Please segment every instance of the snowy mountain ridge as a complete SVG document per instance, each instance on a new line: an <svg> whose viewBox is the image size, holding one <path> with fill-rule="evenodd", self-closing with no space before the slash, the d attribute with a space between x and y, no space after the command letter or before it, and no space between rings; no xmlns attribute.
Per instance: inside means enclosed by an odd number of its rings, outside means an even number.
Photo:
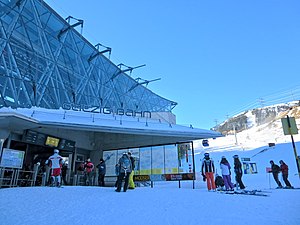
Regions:
<svg viewBox="0 0 300 225"><path fill-rule="evenodd" d="M226 120L225 122L214 128L214 130L221 132L224 136L216 139L209 139L209 147L202 147L202 141L195 142L195 149L200 151L204 149L207 151L229 151L250 150L256 148L267 146L271 143L278 144L291 142L291 135L284 135L281 120L287 116L295 118L298 129L300 128L300 102L298 101L288 103L269 106L246 111ZM300 141L300 135L298 134L293 136L295 142Z"/></svg>

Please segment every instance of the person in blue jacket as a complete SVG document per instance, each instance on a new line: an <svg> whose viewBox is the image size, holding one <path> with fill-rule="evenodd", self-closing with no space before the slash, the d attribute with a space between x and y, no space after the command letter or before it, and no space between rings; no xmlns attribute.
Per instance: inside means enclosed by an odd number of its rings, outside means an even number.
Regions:
<svg viewBox="0 0 300 225"><path fill-rule="evenodd" d="M123 179L125 180L123 190L125 192L127 191L129 178L130 174L132 171L132 164L130 159L127 153L125 151L122 156L119 160L119 174L118 179L116 192L120 192L121 191L121 187Z"/></svg>

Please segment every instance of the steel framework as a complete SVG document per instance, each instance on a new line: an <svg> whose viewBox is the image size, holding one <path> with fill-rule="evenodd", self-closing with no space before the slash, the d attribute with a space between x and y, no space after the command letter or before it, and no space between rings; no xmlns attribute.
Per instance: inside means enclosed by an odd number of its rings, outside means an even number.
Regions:
<svg viewBox="0 0 300 225"><path fill-rule="evenodd" d="M140 111L163 112L170 112L178 104L154 93L126 74L127 70L123 70L113 63L104 55L105 51L101 51L86 40L74 27L84 24L82 20L72 24L60 16L42 0L0 0L0 107L29 108L34 106L51 109L58 109L66 103L82 107L90 107L94 106L129 109Z"/></svg>

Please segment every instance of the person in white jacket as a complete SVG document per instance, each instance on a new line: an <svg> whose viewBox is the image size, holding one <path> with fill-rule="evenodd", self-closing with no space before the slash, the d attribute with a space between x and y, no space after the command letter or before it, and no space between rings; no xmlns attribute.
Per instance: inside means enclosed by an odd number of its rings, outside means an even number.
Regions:
<svg viewBox="0 0 300 225"><path fill-rule="evenodd" d="M46 164L52 169L51 174L51 186L55 186L60 187L61 183L61 170L63 163L64 165L64 161L62 157L62 156L59 155L59 151L60 150L56 149L54 150L54 154L47 159Z"/></svg>
<svg viewBox="0 0 300 225"><path fill-rule="evenodd" d="M223 156L220 163L220 167L221 169L222 175L224 182L226 190L229 191L229 190L232 191L234 190L234 186L231 181L231 173L230 169L231 169L230 165L225 157Z"/></svg>

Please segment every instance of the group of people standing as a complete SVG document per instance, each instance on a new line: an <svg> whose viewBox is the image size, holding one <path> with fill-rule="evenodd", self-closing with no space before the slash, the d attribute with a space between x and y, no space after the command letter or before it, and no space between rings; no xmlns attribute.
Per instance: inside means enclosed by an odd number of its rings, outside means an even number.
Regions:
<svg viewBox="0 0 300 225"><path fill-rule="evenodd" d="M88 186L94 185L93 184L93 179L95 176L95 170L94 172L95 167L90 158L88 158L84 163L82 166L82 170L84 171L84 184ZM104 159L102 158L100 158L99 163L96 167L98 170L98 186L105 186L105 182L104 179L106 172L106 164Z"/></svg>
<svg viewBox="0 0 300 225"><path fill-rule="evenodd" d="M121 191L122 182L124 181L123 191L125 192L129 189L134 189L135 185L133 179L133 173L135 166L135 160L133 156L132 158L131 152L124 152L122 156L119 160L116 166L117 181L115 186L117 187L116 191L119 192ZM55 149L53 155L49 157L46 163L51 169L51 186L61 186L61 176L63 176L63 180L65 184L67 184L65 178L67 166L62 158L59 154L59 150ZM90 186L93 185L93 180L95 176L95 167L90 158L88 158L85 162L80 165L79 170L84 172L84 185ZM101 158L98 165L96 167L98 170L98 186L105 186L105 182L106 166L105 159Z"/></svg>
<svg viewBox="0 0 300 225"><path fill-rule="evenodd" d="M58 186L58 187L62 185L63 181L64 185L68 185L66 178L68 167L68 162L63 161L63 156L59 155L59 151L58 149L54 149L54 154L49 157L46 161L46 165L48 165L51 170L50 185L51 186ZM84 173L84 184L88 186L89 185L93 185L94 169L94 164L92 163L90 158L89 158L80 166L79 170L82 170ZM105 177L106 169L105 161L101 158L99 163L96 167L98 170L98 185L101 186L105 186L104 177Z"/></svg>
<svg viewBox="0 0 300 225"><path fill-rule="evenodd" d="M215 181L214 176L216 170L214 165L214 161L210 158L209 153L205 153L204 156L202 163L201 172L202 170L203 181L207 181L207 187L208 191L212 191L210 190L216 191L217 186ZM231 180L231 167L228 161L225 156L223 156L220 163L220 167L222 175L222 180L224 184L227 191L233 191L234 189L234 185ZM245 186L242 181L242 165L239 159L238 155L234 155L234 169L236 181L240 189L245 189Z"/></svg>
<svg viewBox="0 0 300 225"><path fill-rule="evenodd" d="M282 160L279 161L280 165L279 167L277 164L275 164L273 160L270 161L271 167L271 171L273 175L273 177L278 186L277 188L284 188L279 180L279 175L280 171L282 173L282 177L284 182L286 186L286 188L293 188L293 187L289 181L288 178L288 167L286 163Z"/></svg>
<svg viewBox="0 0 300 225"><path fill-rule="evenodd" d="M233 191L235 186L231 180L231 167L225 156L221 157L220 166L222 178L217 175L215 181L214 175L216 171L214 162L210 157L209 153L205 153L201 169L203 181L206 181L208 191L216 191L217 186L225 186L225 191ZM135 185L133 179L133 173L135 166L135 159L132 157L131 152L124 152L115 167L116 171L117 179L115 186L116 188L115 192L120 192L123 180L124 180L123 192L125 192L129 189L134 189ZM67 182L65 178L68 165L64 162L63 158L59 154L59 150L55 149L53 155L49 157L46 163L51 169L51 186L61 186L62 180L63 180L66 186ZM278 186L277 188L283 188L283 187L279 179L279 173L282 173L283 180L286 186L285 188L293 188L288 179L288 166L283 160L279 160L280 166L276 165L273 160L270 161L271 167L271 172L273 175L274 179ZM241 162L240 162L238 154L233 156L234 162L234 169L236 184L236 188L245 189L245 186L242 180L243 171ZM93 185L94 166L89 157L82 166L82 170L84 171L85 185ZM104 180L106 172L106 166L105 161L102 157L96 167L98 170L98 186L105 186L105 182ZM62 175L63 179L61 179Z"/></svg>
<svg viewBox="0 0 300 225"><path fill-rule="evenodd" d="M210 158L209 153L205 153L204 158L202 162L201 173L202 171L203 181L207 181L207 187L208 191L215 191L218 186L222 187L225 186L225 191L234 191L234 185L231 180L231 167L228 161L224 155L220 161L220 165L221 173L222 177L217 175L215 180L214 175L216 171L213 160ZM286 188L293 188L288 179L288 167L283 160L279 160L280 166L276 165L273 160L270 161L271 167L271 171L276 182L279 188L284 188L279 180L279 173L282 172L283 181L285 182ZM233 155L234 163L234 170L236 183L236 187L242 190L246 188L242 180L243 171L242 164L240 160L238 155Z"/></svg>

